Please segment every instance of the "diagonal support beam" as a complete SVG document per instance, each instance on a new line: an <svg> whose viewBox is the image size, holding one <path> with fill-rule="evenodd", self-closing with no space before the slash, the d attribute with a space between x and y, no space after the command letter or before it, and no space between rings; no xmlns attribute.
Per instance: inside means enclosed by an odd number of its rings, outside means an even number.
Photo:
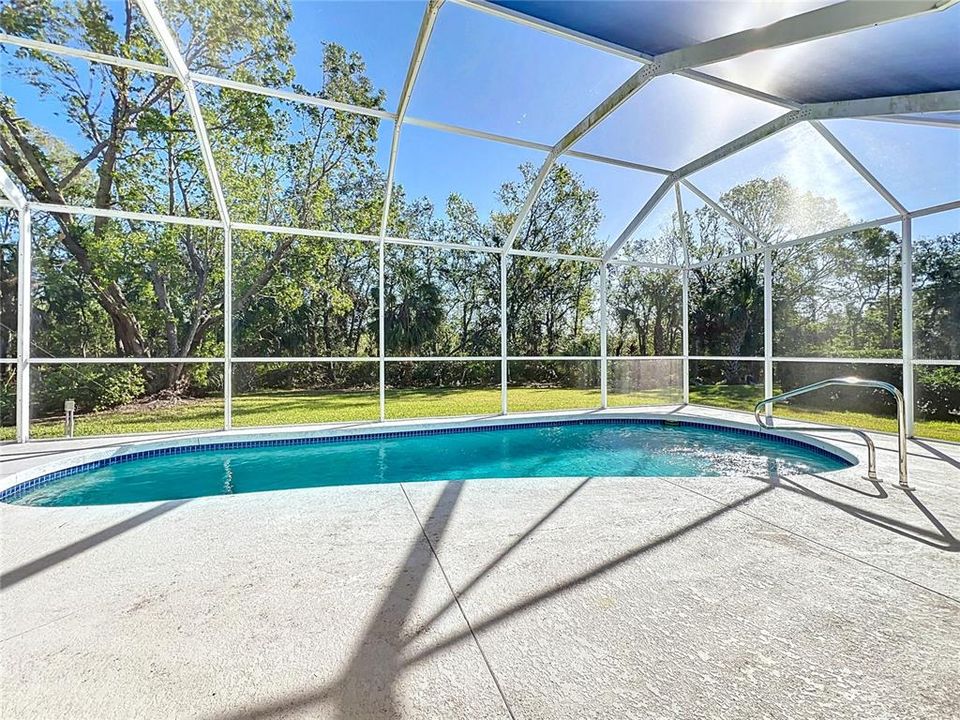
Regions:
<svg viewBox="0 0 960 720"><path fill-rule="evenodd" d="M708 206L723 217L729 222L742 231L749 237L760 245L766 244L763 240L705 193L692 183L685 179L679 182L689 190Z"/></svg>
<svg viewBox="0 0 960 720"><path fill-rule="evenodd" d="M731 59L757 50L781 47L844 33L904 18L944 9L960 0L888 0L882 3L872 3L859 0L846 1L790 17L761 28L755 28L654 56L649 64L638 70L582 119L556 143L543 164L512 226L503 248L505 253L510 250L544 182L557 158L561 155L652 80L661 75L678 72Z"/></svg>
<svg viewBox="0 0 960 720"><path fill-rule="evenodd" d="M569 131L555 144L542 165L533 183L504 243L503 252L507 254L512 248L515 240L556 160L569 148L623 104L644 86L661 73L655 62L640 69L624 82Z"/></svg>
<svg viewBox="0 0 960 720"><path fill-rule="evenodd" d="M555 152L551 151L540 168L529 189L523 204L517 214L502 248L503 254L509 254L524 222L529 215L533 205L541 190L558 156Z"/></svg>
<svg viewBox="0 0 960 720"><path fill-rule="evenodd" d="M5 197L11 202L17 211L22 211L26 209L27 203L26 198L20 189L8 174L4 168L0 165L0 189Z"/></svg>
<svg viewBox="0 0 960 720"><path fill-rule="evenodd" d="M664 181L664 185L679 181L763 140L768 137L799 122L829 119L865 117L892 114L922 112L948 112L960 109L960 91L945 91L943 92L861 99L833 102L809 104L780 116L692 161L675 171ZM629 238L653 207L647 202L604 255L604 260L609 261ZM653 200L661 198L655 193Z"/></svg>
<svg viewBox="0 0 960 720"><path fill-rule="evenodd" d="M419 30L398 106L397 114L398 122L402 121L407 112L417 78L419 74L436 21L444 0L429 0Z"/></svg>
<svg viewBox="0 0 960 720"><path fill-rule="evenodd" d="M233 390L233 284L232 229L230 222L229 212L193 79L175 38L170 31L154 0L136 0L162 47L169 63L182 86L219 216L223 226L223 268L224 272L223 301L224 358L223 368L224 430L232 429Z"/></svg>
<svg viewBox="0 0 960 720"><path fill-rule="evenodd" d="M809 123L844 159L876 192L882 196L887 203L897 210L901 215L906 216L908 212L906 207L901 204L896 198L859 160L842 142L819 121L814 120Z"/></svg>
<svg viewBox="0 0 960 720"><path fill-rule="evenodd" d="M386 339L384 291L385 287L385 238L387 234L397 158L403 123L413 92L443 0L429 0L424 13L399 99L391 143L379 236L378 259L378 285L379 291L378 316L379 420L385 421L385 399L386 379L385 375Z"/></svg>
<svg viewBox="0 0 960 720"><path fill-rule="evenodd" d="M199 143L202 156L220 218L226 227L229 223L229 214L218 172L214 160L208 134L195 88L188 68L176 41L166 24L154 0L136 0L159 42L176 76L181 83L196 135Z"/></svg>
<svg viewBox="0 0 960 720"><path fill-rule="evenodd" d="M668 176L654 192L613 245L605 254L603 258L605 262L610 261L622 245L636 230L653 210L664 196L667 194L674 185L676 181L673 176Z"/></svg>
<svg viewBox="0 0 960 720"><path fill-rule="evenodd" d="M388 164L383 211L379 235L384 238L386 235L396 162L402 126L428 45L443 0L429 0L423 16L404 84L401 91L395 121Z"/></svg>

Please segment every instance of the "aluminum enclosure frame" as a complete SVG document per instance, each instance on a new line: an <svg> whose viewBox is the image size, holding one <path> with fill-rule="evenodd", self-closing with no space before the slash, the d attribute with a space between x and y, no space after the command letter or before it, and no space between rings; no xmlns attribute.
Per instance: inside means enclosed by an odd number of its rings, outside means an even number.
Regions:
<svg viewBox="0 0 960 720"><path fill-rule="evenodd" d="M183 89L220 219L193 218L30 202L0 167L0 184L19 221L17 391L17 440L29 440L30 367L58 363L114 363L149 364L170 362L222 364L224 371L224 428L231 428L233 363L270 362L378 362L380 370L380 420L385 418L385 366L387 362L488 360L501 362L501 413L507 413L507 361L533 358L508 355L505 287L511 255L599 263L601 277L600 356L540 358L562 361L598 361L601 369L601 407L607 407L607 366L610 359L650 360L683 359L683 401L689 401L689 356L688 326L688 274L691 269L755 253L764 253L765 330L772 329L770 259L773 249L897 221L901 222L903 350L902 359L859 358L855 361L902 365L909 435L913 435L913 365L960 365L960 361L914 359L912 317L912 218L960 208L960 200L910 212L818 120L832 117L853 117L891 122L924 123L909 113L960 109L960 91L803 106L698 72L695 67L763 48L784 46L918 14L943 10L957 1L898 0L883 4L841 3L782 20L767 27L735 34L652 58L528 18L482 0L449 1L645 63L641 69L553 146L546 145L407 116L406 111L442 0L428 0L397 112L391 113L190 72L154 0L136 0L168 59L168 67L2 34L1 43L174 77ZM232 231L255 231L378 243L381 298L384 280L384 247L392 243L501 254L501 351L498 356L401 358L386 355L382 301L379 308L380 345L378 357L340 358L272 358L234 357L232 343ZM32 358L30 336L31 217L34 212L54 212L223 228L224 236L224 358ZM196 92L197 83L231 88L395 121L379 235L375 236L231 222ZM387 237L387 229L396 156L404 125L413 125L540 150L549 153L503 248ZM797 122L809 122L843 158L894 209L895 215L784 243L766 245L690 181L688 175ZM679 169L669 170L572 150L572 145L653 78L670 72L785 108L789 112ZM515 237L554 161L566 155L664 176L664 182L601 258L513 248ZM670 357L614 358L607 356L607 311L608 269L612 265L675 269L681 274L683 307L683 355ZM756 250L691 264L684 228L684 264L678 265L617 259L615 254L668 190L674 189L681 225L684 217L680 191L681 185L759 243ZM766 332L763 361L768 370L764 384L772 384L772 362L803 362L854 361L842 358L776 358L772 352L772 333Z"/></svg>

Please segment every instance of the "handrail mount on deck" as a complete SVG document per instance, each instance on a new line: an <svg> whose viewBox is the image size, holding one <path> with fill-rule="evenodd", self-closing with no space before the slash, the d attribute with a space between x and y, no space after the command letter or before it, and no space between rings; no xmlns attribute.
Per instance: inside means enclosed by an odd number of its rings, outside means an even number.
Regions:
<svg viewBox="0 0 960 720"><path fill-rule="evenodd" d="M892 394L896 400L898 425L899 487L906 490L912 489L908 484L906 425L904 399L899 389L886 382L856 377L844 377L823 380L762 400L756 404L754 414L757 422L763 429L771 429L761 418L761 410L766 406L829 386L840 385L879 388ZM826 432L850 432L858 435L866 442L868 454L868 479L877 481L876 464L876 449L873 441L868 434L855 428L810 426L808 427L790 427L784 429L791 430Z"/></svg>

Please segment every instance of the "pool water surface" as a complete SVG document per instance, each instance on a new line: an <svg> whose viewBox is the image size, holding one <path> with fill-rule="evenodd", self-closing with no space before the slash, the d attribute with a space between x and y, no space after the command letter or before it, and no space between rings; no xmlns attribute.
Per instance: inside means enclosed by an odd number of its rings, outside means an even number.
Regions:
<svg viewBox="0 0 960 720"><path fill-rule="evenodd" d="M486 427L429 434L348 437L298 444L218 448L128 460L112 458L101 466L42 483L6 499L19 504L47 506L117 504L325 486L499 478L593 476L660 477L709 476L834 471L850 466L848 461L826 450L769 435L693 424L607 420L600 422L581 421Z"/></svg>

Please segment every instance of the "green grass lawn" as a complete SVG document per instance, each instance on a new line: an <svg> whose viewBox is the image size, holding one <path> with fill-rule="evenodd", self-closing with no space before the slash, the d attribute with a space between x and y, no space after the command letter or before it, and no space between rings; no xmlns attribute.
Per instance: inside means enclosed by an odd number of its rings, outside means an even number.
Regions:
<svg viewBox="0 0 960 720"><path fill-rule="evenodd" d="M279 391L235 396L233 414L236 427L293 425L376 420L378 416L378 392L369 390L357 391ZM222 427L223 403L221 398L182 401L178 404L146 409L135 406L78 416L75 431L78 436L112 435L169 431L214 430ZM494 414L500 411L500 389L492 388L387 390L386 411L388 419ZM508 389L508 409L512 412L599 408L601 393L596 389L544 388L517 387ZM848 411L811 411L780 405L775 409L778 417L891 432L897 431L895 418ZM712 385L690 387L691 404L750 411L762 397L762 387ZM665 389L626 393L609 393L608 400L611 407L680 403L681 397L675 390ZM960 441L960 422L918 421L916 425L917 436ZM63 420L52 419L34 422L30 431L33 438L63 437ZM0 428L0 439L14 438L14 428Z"/></svg>
<svg viewBox="0 0 960 720"><path fill-rule="evenodd" d="M663 388L642 391L622 392L608 391L608 407L612 408L638 406L663 405L674 405L683 403L682 391L678 388Z"/></svg>

